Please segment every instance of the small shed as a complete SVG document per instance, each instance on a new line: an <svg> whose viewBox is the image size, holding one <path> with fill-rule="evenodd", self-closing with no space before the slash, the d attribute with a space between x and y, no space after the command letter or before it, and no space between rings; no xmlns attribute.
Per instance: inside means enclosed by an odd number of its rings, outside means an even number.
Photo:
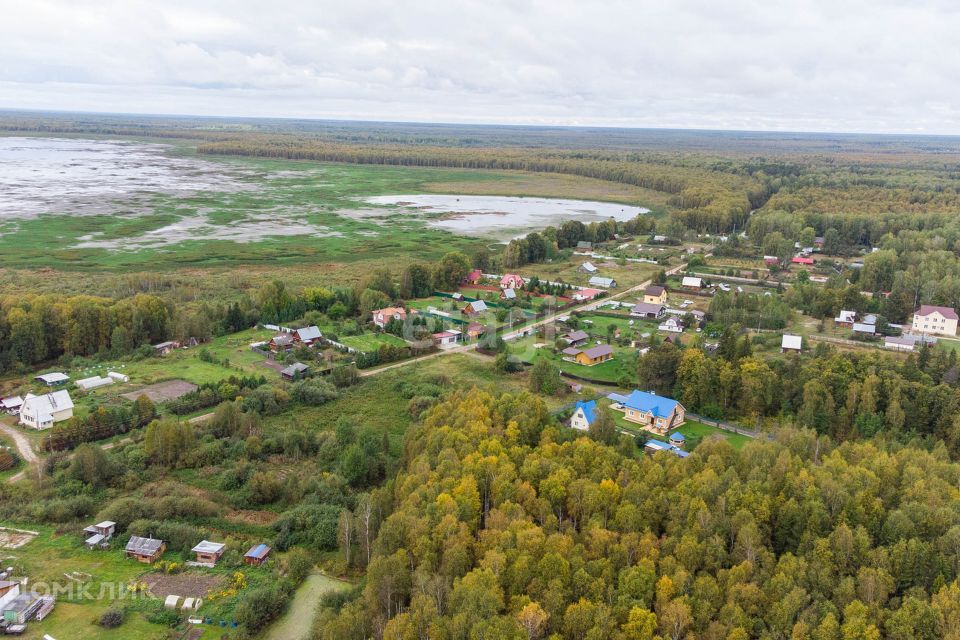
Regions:
<svg viewBox="0 0 960 640"><path fill-rule="evenodd" d="M48 386L56 386L65 383L70 380L69 376L61 372L50 372L52 373L43 374L36 376L35 379L42 382Z"/></svg>
<svg viewBox="0 0 960 640"><path fill-rule="evenodd" d="M702 279L699 277L687 276L682 277L682 287L693 290L700 290L702 287Z"/></svg>
<svg viewBox="0 0 960 640"><path fill-rule="evenodd" d="M203 540L190 551L196 554L196 562L203 564L216 564L225 551L225 544Z"/></svg>
<svg viewBox="0 0 960 640"><path fill-rule="evenodd" d="M5 412L11 415L18 415L23 402L23 398L20 396L10 396L0 400L0 407Z"/></svg>
<svg viewBox="0 0 960 640"><path fill-rule="evenodd" d="M685 444L685 436L679 432L675 432L669 436L669 441L671 445L682 448Z"/></svg>
<svg viewBox="0 0 960 640"><path fill-rule="evenodd" d="M163 356L168 354L180 346L179 342L171 341L166 341L153 345L153 348L155 355Z"/></svg>
<svg viewBox="0 0 960 640"><path fill-rule="evenodd" d="M124 551L127 557L131 557L145 564L149 564L159 559L166 549L166 543L162 540L145 537L132 536L128 542Z"/></svg>
<svg viewBox="0 0 960 640"><path fill-rule="evenodd" d="M293 380L304 375L309 371L310 367L308 365L298 362L296 362L281 370L281 376L287 380Z"/></svg>
<svg viewBox="0 0 960 640"><path fill-rule="evenodd" d="M782 337L781 352L793 351L798 352L802 352L802 337L797 335L784 334Z"/></svg>
<svg viewBox="0 0 960 640"><path fill-rule="evenodd" d="M260 543L250 548L243 557L243 563L250 565L259 566L268 561L271 552L271 548L265 544Z"/></svg>

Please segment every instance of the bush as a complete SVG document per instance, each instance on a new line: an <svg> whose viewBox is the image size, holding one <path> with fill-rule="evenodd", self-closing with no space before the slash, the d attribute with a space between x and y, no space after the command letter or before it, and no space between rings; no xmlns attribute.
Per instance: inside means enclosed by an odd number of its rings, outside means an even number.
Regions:
<svg viewBox="0 0 960 640"><path fill-rule="evenodd" d="M113 629L121 626L124 620L124 611L119 609L110 609L101 615L99 622L100 626L107 629Z"/></svg>

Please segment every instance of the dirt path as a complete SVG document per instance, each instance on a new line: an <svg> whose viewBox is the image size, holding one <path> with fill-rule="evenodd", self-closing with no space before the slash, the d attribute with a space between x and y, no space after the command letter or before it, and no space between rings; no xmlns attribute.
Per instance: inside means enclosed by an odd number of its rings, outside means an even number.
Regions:
<svg viewBox="0 0 960 640"><path fill-rule="evenodd" d="M18 481L25 477L30 466L37 463L39 459L37 455L32 448L29 439L14 427L0 421L0 430L13 441L20 457L26 463L28 468L24 469L7 479L10 484Z"/></svg>
<svg viewBox="0 0 960 640"><path fill-rule="evenodd" d="M315 612L321 596L328 592L350 588L350 584L322 574L316 573L308 576L300 587L296 591L289 609L281 619L269 628L265 636L265 640L305 640L309 636Z"/></svg>

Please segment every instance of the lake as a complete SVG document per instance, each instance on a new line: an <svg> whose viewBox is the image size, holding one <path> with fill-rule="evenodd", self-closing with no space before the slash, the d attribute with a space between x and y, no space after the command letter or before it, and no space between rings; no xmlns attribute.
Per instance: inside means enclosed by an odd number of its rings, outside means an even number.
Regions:
<svg viewBox="0 0 960 640"><path fill-rule="evenodd" d="M82 214L112 212L111 203L141 193L175 193L184 194L201 191L233 191L248 187L233 176L225 173L221 165L201 160L168 155L169 148L165 145L123 141L29 137L0 137L0 218L29 218L46 213Z"/></svg>
<svg viewBox="0 0 960 640"><path fill-rule="evenodd" d="M398 207L424 216L430 226L465 235L490 236L507 239L568 220L578 220L584 222L600 221L613 218L619 221L625 221L650 211L646 208L616 203L532 197L445 195L392 195L363 198L364 202L377 205Z"/></svg>

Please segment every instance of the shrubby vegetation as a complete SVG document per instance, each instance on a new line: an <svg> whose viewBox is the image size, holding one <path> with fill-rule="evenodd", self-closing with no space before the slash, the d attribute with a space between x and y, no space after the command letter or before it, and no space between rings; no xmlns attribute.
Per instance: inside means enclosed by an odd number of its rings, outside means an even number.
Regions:
<svg viewBox="0 0 960 640"><path fill-rule="evenodd" d="M750 443L739 455L721 440L706 440L687 461L668 455L638 458L583 437L573 440L553 425L539 400L528 396L491 396L476 391L454 394L431 410L408 438L408 463L392 485L394 507L378 529L363 591L338 610L326 609L315 626L317 638L565 638L818 638L948 638L960 603L955 539L960 531L960 520L953 509L959 468L941 447L898 446L878 441L838 445L813 431L782 430L775 441Z"/></svg>

